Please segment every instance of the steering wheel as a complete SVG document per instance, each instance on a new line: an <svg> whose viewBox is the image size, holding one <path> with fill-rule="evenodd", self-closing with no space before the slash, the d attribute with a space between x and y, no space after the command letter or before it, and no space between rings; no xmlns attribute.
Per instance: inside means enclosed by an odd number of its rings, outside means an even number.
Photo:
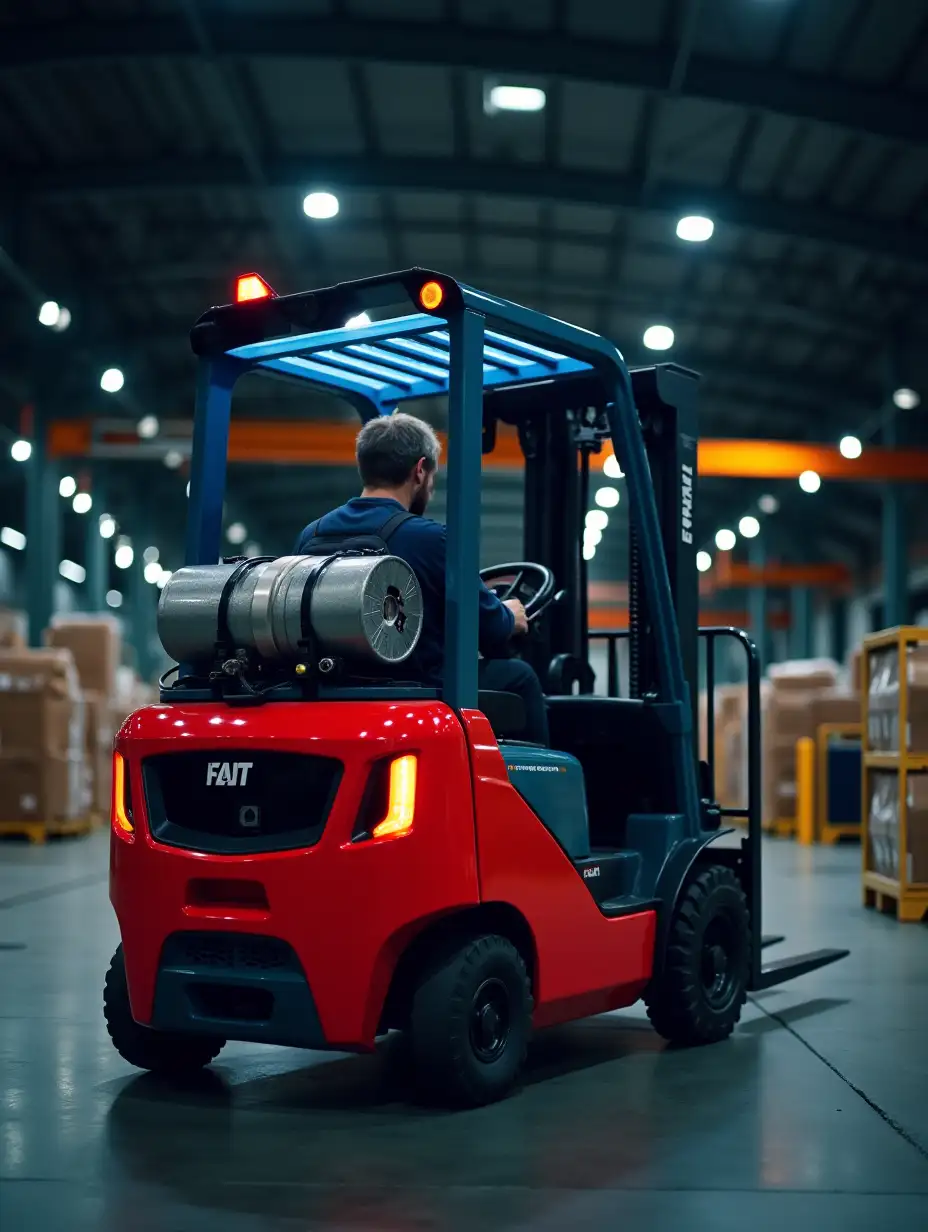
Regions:
<svg viewBox="0 0 928 1232"><path fill-rule="evenodd" d="M545 566L532 562L514 562L487 567L479 572L484 584L502 600L517 599L523 603L528 621L536 619L555 598L555 580L552 571Z"/></svg>

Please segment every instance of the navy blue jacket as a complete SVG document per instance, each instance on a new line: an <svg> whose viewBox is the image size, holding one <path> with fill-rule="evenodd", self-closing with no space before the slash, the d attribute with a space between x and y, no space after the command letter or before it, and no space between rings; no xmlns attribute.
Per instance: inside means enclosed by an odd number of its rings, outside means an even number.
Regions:
<svg viewBox="0 0 928 1232"><path fill-rule="evenodd" d="M428 518L415 516L405 521L394 532L389 543L390 552L406 561L416 573L423 596L423 627L419 642L410 662L418 677L439 685L443 675L444 649L446 530L444 526ZM372 498L356 497L303 529L294 552L300 555L314 534L324 535L377 533L391 512L403 509L400 503L390 498ZM479 592L479 650L485 658L502 657L514 627L514 615L478 578Z"/></svg>

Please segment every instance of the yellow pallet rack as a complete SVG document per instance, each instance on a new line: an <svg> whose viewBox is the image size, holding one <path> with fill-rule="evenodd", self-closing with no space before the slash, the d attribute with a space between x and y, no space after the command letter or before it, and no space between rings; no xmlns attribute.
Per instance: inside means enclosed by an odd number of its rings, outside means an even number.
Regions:
<svg viewBox="0 0 928 1232"><path fill-rule="evenodd" d="M915 644L928 645L928 627L899 626L864 638L861 669L862 741L862 819L861 828L863 901L865 906L894 914L902 922L920 922L928 912L928 883L909 883L907 874L908 852L907 778L910 773L928 770L928 751L915 753L902 749L895 751L872 750L870 746L869 717L870 658L874 651L896 648L899 665L898 726L900 743L905 743L908 721L908 674L905 667L908 648ZM872 868L869 823L872 773L887 770L897 773L899 877L892 878Z"/></svg>
<svg viewBox="0 0 928 1232"><path fill-rule="evenodd" d="M832 823L828 821L829 806L828 797L828 754L830 741L835 737L849 739L858 738L863 740L863 728L861 723L830 723L819 725L816 734L816 803L814 833L816 842L831 845L847 838L860 839L862 822Z"/></svg>

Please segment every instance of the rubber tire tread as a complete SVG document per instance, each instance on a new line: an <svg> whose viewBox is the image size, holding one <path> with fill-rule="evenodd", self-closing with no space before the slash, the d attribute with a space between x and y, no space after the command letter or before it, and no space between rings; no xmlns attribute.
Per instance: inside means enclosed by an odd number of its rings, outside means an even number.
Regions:
<svg viewBox="0 0 928 1232"><path fill-rule="evenodd" d="M458 1107L479 1107L503 1098L512 1090L524 1066L532 1025L533 1003L531 984L522 956L512 942L500 935L482 935L463 942L451 943L434 955L421 974L412 998L410 1033L417 1079L425 1097ZM489 975L504 976L514 998L521 996L521 1015L518 1005L513 1005L509 1040L500 1058L489 1064L480 1062L471 1051L469 1032L469 1006L481 981Z"/></svg>
<svg viewBox="0 0 928 1232"><path fill-rule="evenodd" d="M120 1056L136 1068L178 1077L198 1071L211 1063L218 1055L226 1041L220 1037L156 1031L135 1021L131 1013L122 944L115 952L105 978L103 1002L107 1030L113 1044Z"/></svg>
<svg viewBox="0 0 928 1232"><path fill-rule="evenodd" d="M684 889L671 926L663 972L657 981L647 991L644 998L649 1018L656 1031L669 1042L680 1045L695 1046L718 1042L729 1037L737 1024L746 1001L751 949L750 915L745 894L737 875L725 865L709 865L698 872ZM703 920L714 896L721 892L726 895L732 908L743 920L743 970L740 990L732 1005L721 1015L711 1009L702 998L698 975L699 955L693 953L708 920Z"/></svg>

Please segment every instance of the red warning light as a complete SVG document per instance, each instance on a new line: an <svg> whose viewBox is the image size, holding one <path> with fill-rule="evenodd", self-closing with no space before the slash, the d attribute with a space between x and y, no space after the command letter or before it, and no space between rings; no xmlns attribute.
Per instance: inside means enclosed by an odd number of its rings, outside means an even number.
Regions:
<svg viewBox="0 0 928 1232"><path fill-rule="evenodd" d="M238 277L236 284L236 302L240 303L259 299L276 297L275 293L262 277L254 272Z"/></svg>

